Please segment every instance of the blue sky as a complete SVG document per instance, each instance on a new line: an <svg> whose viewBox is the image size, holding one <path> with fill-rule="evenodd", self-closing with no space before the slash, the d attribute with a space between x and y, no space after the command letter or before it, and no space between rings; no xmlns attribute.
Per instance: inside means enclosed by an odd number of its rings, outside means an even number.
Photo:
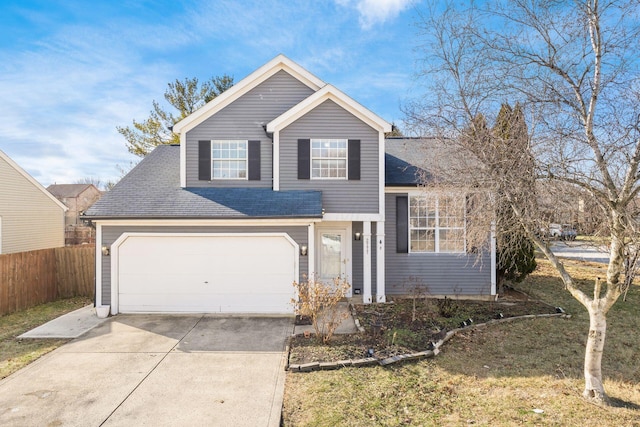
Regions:
<svg viewBox="0 0 640 427"><path fill-rule="evenodd" d="M415 49L418 45L416 1L407 0L241 0L182 1L170 0L111 1L93 0L8 0L0 5L0 114L4 122L0 129L0 148L42 184L71 183L87 177L114 180L138 158L129 154L115 126L129 126L133 119L142 120L148 117L153 99L164 102L163 95L168 82L187 77L197 77L202 80L225 74L231 75L238 81L281 52L323 80L334 85L388 121L400 124L403 117L400 107L415 88L414 75Z"/></svg>

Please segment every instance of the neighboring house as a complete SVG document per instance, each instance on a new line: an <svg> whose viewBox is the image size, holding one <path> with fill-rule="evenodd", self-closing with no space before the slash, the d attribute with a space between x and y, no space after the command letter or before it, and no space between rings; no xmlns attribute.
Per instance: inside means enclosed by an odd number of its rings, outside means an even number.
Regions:
<svg viewBox="0 0 640 427"><path fill-rule="evenodd" d="M46 188L50 193L68 207L65 217L65 226L73 226L81 225L84 223L79 217L102 196L102 192L92 184L52 184Z"/></svg>
<svg viewBox="0 0 640 427"><path fill-rule="evenodd" d="M426 197L418 185L412 147L405 149L406 140L384 140L390 124L281 54L173 127L180 136L180 146L160 146L147 156L105 196L86 212L85 218L94 222L97 230L97 305L110 305L112 314L123 312L215 312L290 313L294 309L290 301L295 295L292 283L311 276L326 282L338 276L346 277L365 303L385 301L388 294L408 292L400 286L418 276L434 295L486 296L495 294L494 268L475 266L474 255L467 254L464 238L464 194L443 198Z"/></svg>
<svg viewBox="0 0 640 427"><path fill-rule="evenodd" d="M86 225L84 221L79 217L102 196L102 192L92 184L53 184L46 189L65 205L68 209L65 216L65 245L74 245L86 243L93 243L95 240L94 229Z"/></svg>
<svg viewBox="0 0 640 427"><path fill-rule="evenodd" d="M67 208L52 195L39 183L4 153L0 150L0 254L12 253L64 246L64 215Z"/></svg>

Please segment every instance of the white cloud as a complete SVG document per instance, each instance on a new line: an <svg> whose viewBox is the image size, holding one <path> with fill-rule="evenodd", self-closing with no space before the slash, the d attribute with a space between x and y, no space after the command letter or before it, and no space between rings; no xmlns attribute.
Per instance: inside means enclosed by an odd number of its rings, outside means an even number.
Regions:
<svg viewBox="0 0 640 427"><path fill-rule="evenodd" d="M143 120L148 116L153 98L161 102L167 83L177 78L196 77L203 79L227 73L239 80L279 53L283 53L327 82L335 85L381 115L394 119L397 102L397 94L403 91L404 59L407 51L407 25L390 26L384 31L359 31L394 19L409 6L409 0L337 0L333 2L291 2L287 0L203 0L176 4L175 11L159 13L150 3L124 8L105 3L106 14L99 15L89 12L78 17L65 8L23 17L17 22L31 24L35 31L24 30L18 38L0 41L0 117L4 118L0 131L0 148L44 185L71 182L90 176L106 180L119 178L118 165L127 167L130 161L139 159L127 153L124 139L117 133L116 126L130 126L132 119ZM353 25L358 16L361 25Z"/></svg>
<svg viewBox="0 0 640 427"><path fill-rule="evenodd" d="M410 6L413 0L335 0L338 5L345 6L355 6L359 14L359 23L362 29L366 30L371 29L374 25L383 23L389 20L396 18L399 14Z"/></svg>
<svg viewBox="0 0 640 427"><path fill-rule="evenodd" d="M141 52L150 49L161 50L166 43L160 40L154 49L152 43L160 37L146 37L150 27L142 26L133 31L133 26L122 24L117 26L89 27L85 25L62 25L49 37L33 41L27 49L0 52L0 91L3 95L0 111L4 124L0 129L0 148L44 186L54 183L71 183L89 176L100 178L105 181L117 179L120 174L116 165L125 166L136 158L128 153L123 138L116 132L116 126L128 126L133 118L141 119L147 116L151 107L151 100L160 98L167 84L176 74L175 67L162 58L147 62Z"/></svg>

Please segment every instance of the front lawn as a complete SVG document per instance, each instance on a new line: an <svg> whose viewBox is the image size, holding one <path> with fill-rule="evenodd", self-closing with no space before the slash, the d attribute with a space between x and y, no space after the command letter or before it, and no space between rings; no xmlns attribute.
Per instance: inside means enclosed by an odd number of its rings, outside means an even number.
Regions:
<svg viewBox="0 0 640 427"><path fill-rule="evenodd" d="M312 337L297 336L291 339L289 359L290 364L303 364L313 362L326 362L367 357L371 351L374 357L381 359L401 354L415 353L430 349L452 329L512 318L525 315L547 315L556 313L555 307L537 300L530 299L527 295L510 289L506 297L497 302L493 301L482 301L396 297L391 297L392 303L363 305L359 304L354 307L359 323L365 328L366 333L347 335L334 335L329 346L323 345Z"/></svg>
<svg viewBox="0 0 640 427"><path fill-rule="evenodd" d="M340 370L305 373L287 373L283 418L284 426L455 425L640 425L640 356L638 349L640 338L640 291L637 286L630 290L626 303L620 299L609 314L603 368L606 390L617 407L599 408L582 400L584 347L588 329L588 315L582 306L563 290L560 280L546 261L538 259L539 269L518 288L554 306L561 306L573 316L569 319L549 318L523 320L463 331L442 347L442 351L436 358L387 367L345 368ZM603 265L567 260L568 268L585 288L592 289L594 277L604 275Z"/></svg>
<svg viewBox="0 0 640 427"><path fill-rule="evenodd" d="M18 336L30 330L64 314L80 308L93 302L85 297L76 297L69 299L65 299L40 305L20 312L14 313L0 317L0 379L4 378L40 357L70 340L62 339L17 339Z"/></svg>

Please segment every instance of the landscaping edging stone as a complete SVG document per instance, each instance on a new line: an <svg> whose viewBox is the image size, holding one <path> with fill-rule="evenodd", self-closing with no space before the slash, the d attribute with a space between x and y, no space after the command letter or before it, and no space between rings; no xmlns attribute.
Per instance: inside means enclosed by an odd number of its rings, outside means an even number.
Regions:
<svg viewBox="0 0 640 427"><path fill-rule="evenodd" d="M474 324L464 327L449 330L442 339L432 344L433 349L407 354L397 355L381 359L370 357L360 359L344 360L333 362L314 362L302 364L289 364L290 345L287 345L287 364L284 370L292 372L308 372L322 370L331 370L340 369L346 367L359 367L377 365L384 366L388 366L396 363L417 360L434 357L440 353L440 347L460 332L462 331L483 328L495 324L511 322L517 320L540 318L549 318L556 317L569 319L572 315L564 313L545 314L517 316L513 317L490 320L484 323ZM357 318L355 318L355 322L360 332L364 332L364 328L361 327Z"/></svg>

